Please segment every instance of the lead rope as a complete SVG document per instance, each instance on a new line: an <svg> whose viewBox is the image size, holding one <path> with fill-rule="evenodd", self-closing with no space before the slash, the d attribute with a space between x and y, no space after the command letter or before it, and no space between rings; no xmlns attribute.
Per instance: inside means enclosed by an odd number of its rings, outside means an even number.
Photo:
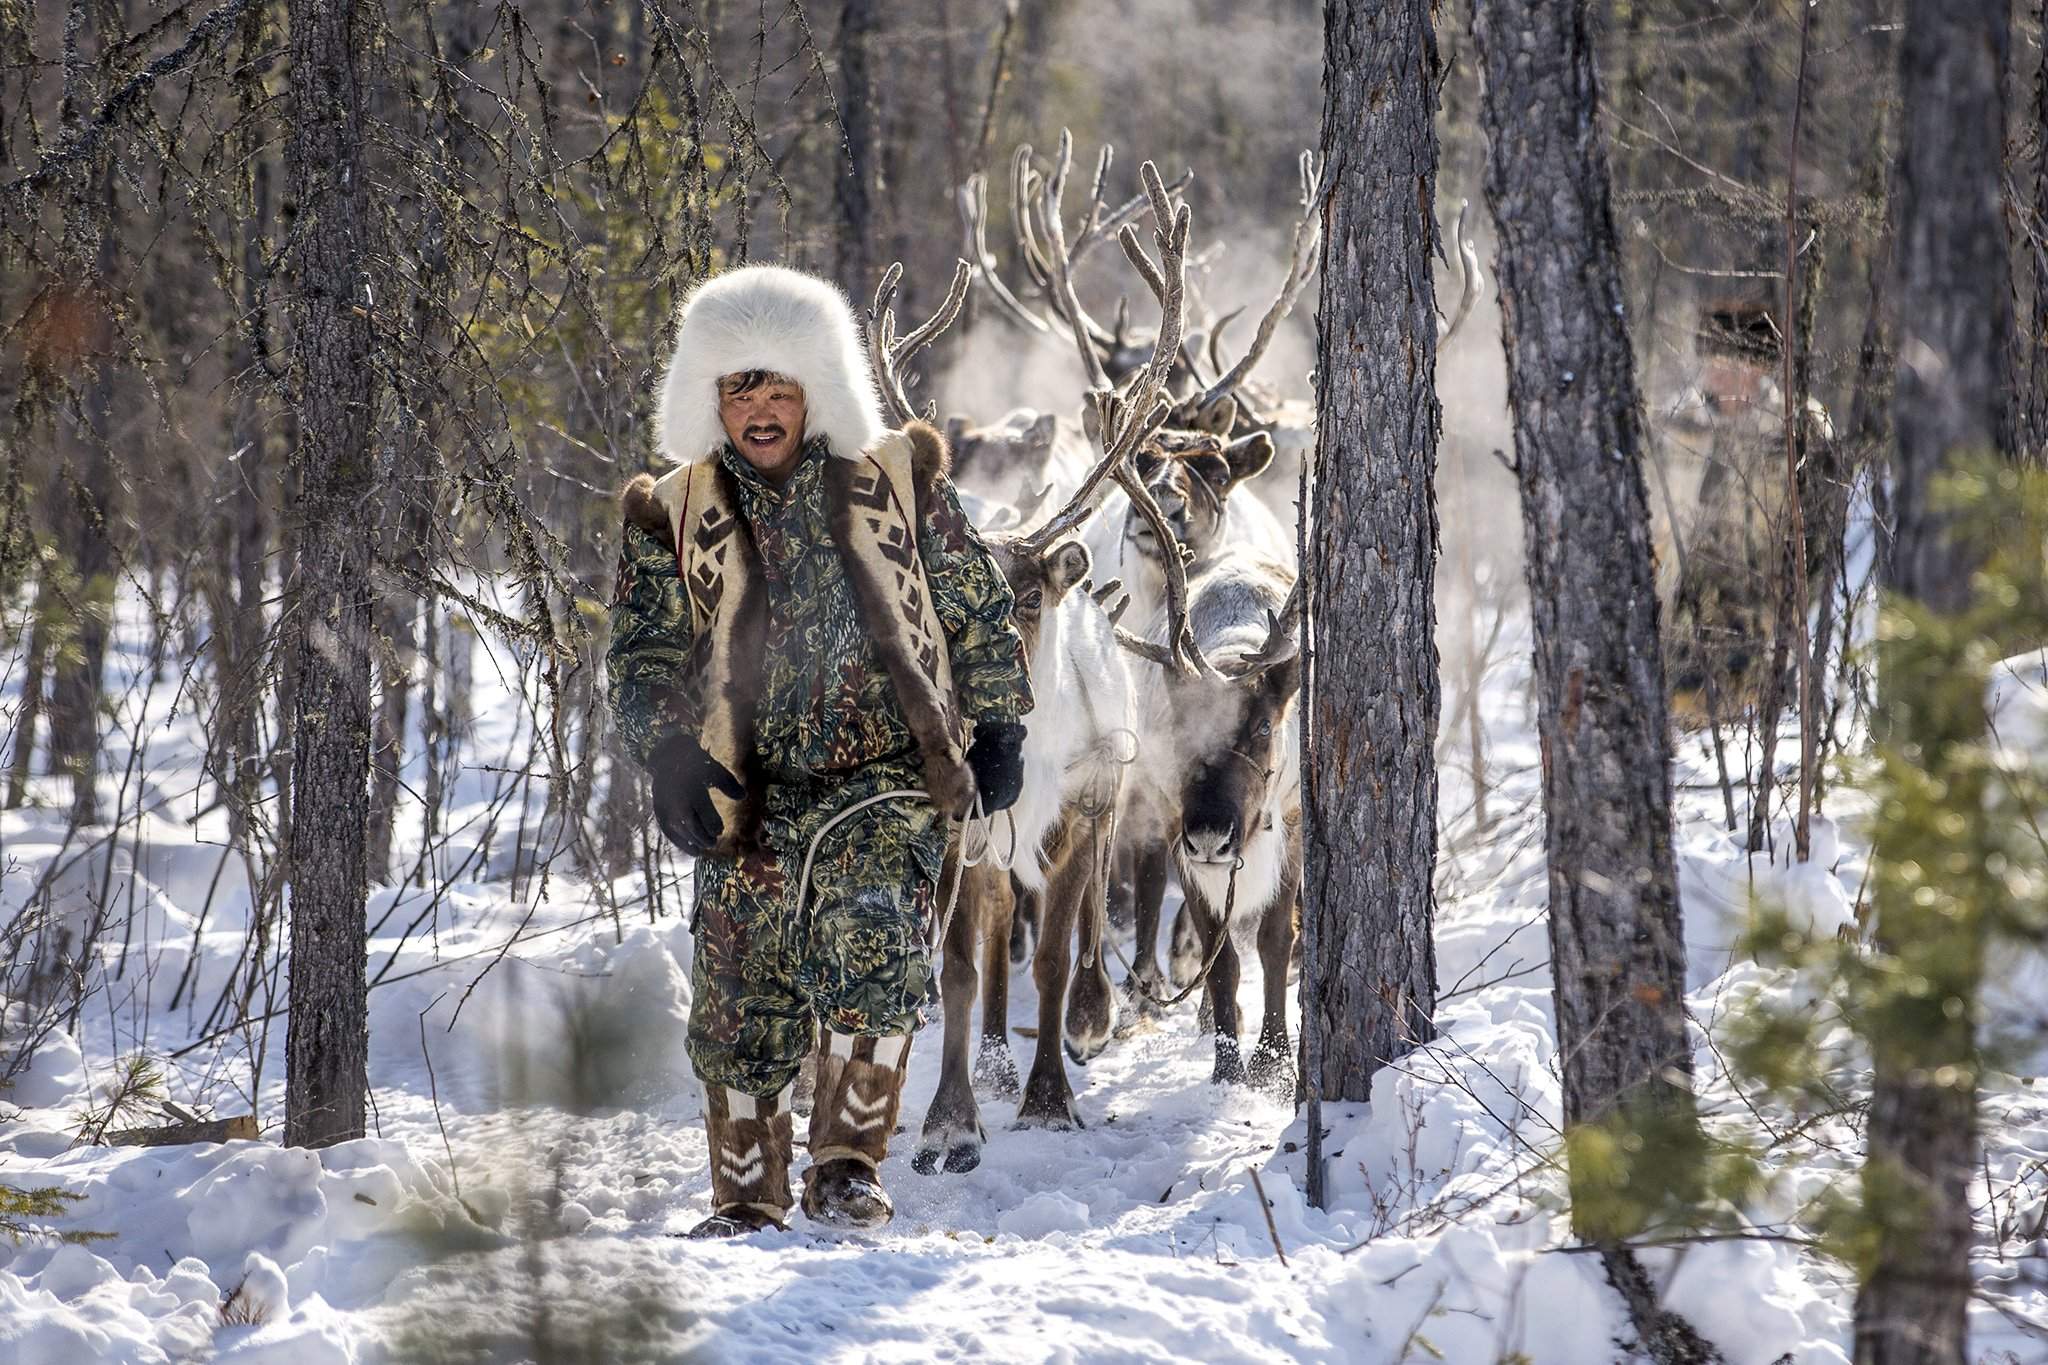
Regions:
<svg viewBox="0 0 2048 1365"><path fill-rule="evenodd" d="M977 866L990 855L992 841L984 830L982 853L970 856L966 847L966 826L977 820L986 826L992 824L994 817L982 814L978 791L973 813L962 819L949 819L948 823L955 827L948 845L958 849L952 882L943 906L935 906L928 941L932 953L940 951L957 906L961 883L968 868ZM861 799L836 814L815 833L809 843L800 874L799 895L795 910L797 923L803 923L811 892L814 861L822 841L835 828L868 807L890 800L912 800L930 803L929 795L921 789L889 789ZM941 881L943 885L945 869L942 862Z"/></svg>
<svg viewBox="0 0 2048 1365"><path fill-rule="evenodd" d="M1245 863L1241 855L1234 859L1227 887L1222 923L1214 943L1194 980L1185 988L1170 998L1161 998L1139 975L1113 939L1104 939L1126 971L1127 980L1133 989L1162 1009L1171 1009L1186 999L1205 983L1224 945L1230 941L1237 876Z"/></svg>

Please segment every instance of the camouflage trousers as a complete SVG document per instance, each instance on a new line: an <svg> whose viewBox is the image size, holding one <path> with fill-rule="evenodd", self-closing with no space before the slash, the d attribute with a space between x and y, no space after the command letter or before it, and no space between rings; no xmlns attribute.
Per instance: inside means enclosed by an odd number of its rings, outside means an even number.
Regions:
<svg viewBox="0 0 2048 1365"><path fill-rule="evenodd" d="M877 1037L912 1033L937 995L928 927L938 893L947 835L945 821L924 801L887 800L856 813L825 835L812 863L811 892L799 917L799 881L811 839L832 817L872 791L922 784L906 773L822 787L771 787L766 794L762 838L738 858L705 857L696 862L689 1055L699 1079L757 1097L774 1096L794 1079L814 1040L817 1021L843 1034Z"/></svg>

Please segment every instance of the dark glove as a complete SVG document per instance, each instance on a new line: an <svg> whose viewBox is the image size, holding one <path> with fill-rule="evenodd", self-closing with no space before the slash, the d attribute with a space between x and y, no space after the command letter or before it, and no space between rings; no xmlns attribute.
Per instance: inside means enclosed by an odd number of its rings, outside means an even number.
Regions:
<svg viewBox="0 0 2048 1365"><path fill-rule="evenodd" d="M1015 803L1021 792L1023 773L1021 750L1026 730L1020 722L982 722L977 725L975 739L964 757L975 778L984 815L1007 809Z"/></svg>
<svg viewBox="0 0 2048 1365"><path fill-rule="evenodd" d="M729 770L707 753L693 735L680 732L659 742L650 761L655 819L665 836L685 852L698 857L712 851L724 831L724 821L712 799L713 788L736 801L746 794L744 786Z"/></svg>

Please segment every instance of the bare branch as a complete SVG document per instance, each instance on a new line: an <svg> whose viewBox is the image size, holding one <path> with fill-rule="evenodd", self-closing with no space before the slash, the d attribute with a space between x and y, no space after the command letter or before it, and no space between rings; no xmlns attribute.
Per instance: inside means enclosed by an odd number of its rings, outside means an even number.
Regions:
<svg viewBox="0 0 2048 1365"><path fill-rule="evenodd" d="M1305 150L1300 156L1301 212L1292 230L1289 263L1281 287L1260 322L1249 349L1213 383L1207 386L1192 403L1192 411L1200 412L1240 385L1267 351L1281 321L1289 315L1306 285L1316 272L1321 231L1320 182L1314 166L1313 153ZM1217 354L1212 336L1211 355L1213 363Z"/></svg>

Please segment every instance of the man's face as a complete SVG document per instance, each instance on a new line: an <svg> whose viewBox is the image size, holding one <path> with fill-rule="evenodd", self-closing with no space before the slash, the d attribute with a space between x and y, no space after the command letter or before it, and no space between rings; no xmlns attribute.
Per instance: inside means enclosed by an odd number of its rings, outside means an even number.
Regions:
<svg viewBox="0 0 2048 1365"><path fill-rule="evenodd" d="M794 469L802 442L805 420L805 405L801 387L786 379L767 377L743 390L744 376L731 376L719 381L720 415L726 433L734 446L759 473L777 481Z"/></svg>

